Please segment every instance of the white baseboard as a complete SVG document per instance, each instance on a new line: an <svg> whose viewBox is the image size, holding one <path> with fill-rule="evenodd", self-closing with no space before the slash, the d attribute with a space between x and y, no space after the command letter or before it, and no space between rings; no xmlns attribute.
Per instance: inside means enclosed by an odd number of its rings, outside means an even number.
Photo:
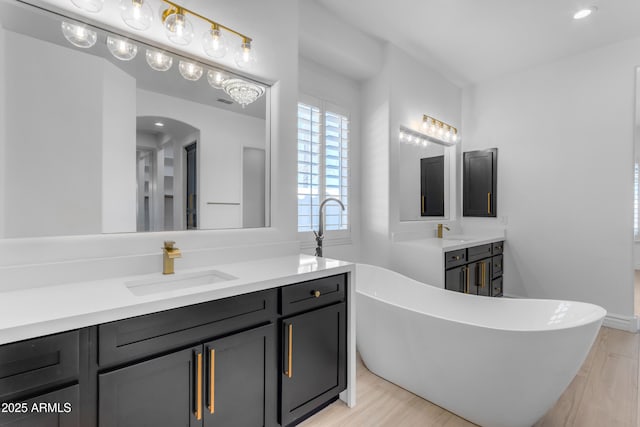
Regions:
<svg viewBox="0 0 640 427"><path fill-rule="evenodd" d="M605 318L603 324L605 326L617 329L623 330L634 333L638 332L640 328L640 319L635 316L623 316L612 313L609 313Z"/></svg>

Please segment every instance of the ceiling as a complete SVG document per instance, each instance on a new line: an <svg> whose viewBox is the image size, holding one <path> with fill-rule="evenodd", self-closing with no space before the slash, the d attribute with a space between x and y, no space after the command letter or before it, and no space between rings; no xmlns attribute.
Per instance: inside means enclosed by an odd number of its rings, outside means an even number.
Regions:
<svg viewBox="0 0 640 427"><path fill-rule="evenodd" d="M630 38L640 36L640 1L636 0L429 0L396 0L392 3L384 1L356 0L313 0L353 27L384 42L388 41L402 48L461 86L481 81ZM597 5L598 11L586 19L573 20L573 13L579 9Z"/></svg>

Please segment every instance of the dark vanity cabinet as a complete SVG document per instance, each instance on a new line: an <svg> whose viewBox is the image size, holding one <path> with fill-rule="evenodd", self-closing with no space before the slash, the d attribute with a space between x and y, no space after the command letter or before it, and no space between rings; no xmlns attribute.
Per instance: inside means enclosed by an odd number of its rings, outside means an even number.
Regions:
<svg viewBox="0 0 640 427"><path fill-rule="evenodd" d="M138 427L142 426L229 427L262 427L294 424L338 396L346 387L346 273L279 288L270 289L116 321L81 329L0 346L0 400L3 405L16 404L0 413L0 427ZM42 413L33 410L33 403L40 405L51 403Z"/></svg>
<svg viewBox="0 0 640 427"><path fill-rule="evenodd" d="M282 348L281 353L281 392L280 421L283 426L290 425L324 404L330 401L346 388L346 329L345 276L335 276L281 288L281 313L285 316L280 323Z"/></svg>
<svg viewBox="0 0 640 427"><path fill-rule="evenodd" d="M421 189L421 216L445 216L444 205L444 155L420 159Z"/></svg>
<svg viewBox="0 0 640 427"><path fill-rule="evenodd" d="M496 217L497 208L497 148L467 152L463 152L463 216L482 217Z"/></svg>
<svg viewBox="0 0 640 427"><path fill-rule="evenodd" d="M445 252L445 289L469 294L487 296L502 296L502 278L503 270L502 266L504 241Z"/></svg>
<svg viewBox="0 0 640 427"><path fill-rule="evenodd" d="M76 330L18 342L0 346L0 427L81 427L81 412L79 411L81 366L80 354L81 350L86 351L87 335L82 331Z"/></svg>

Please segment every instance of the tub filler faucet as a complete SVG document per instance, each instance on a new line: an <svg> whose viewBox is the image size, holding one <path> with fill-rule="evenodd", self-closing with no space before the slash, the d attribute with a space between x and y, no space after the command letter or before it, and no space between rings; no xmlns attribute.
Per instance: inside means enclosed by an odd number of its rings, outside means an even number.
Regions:
<svg viewBox="0 0 640 427"><path fill-rule="evenodd" d="M343 204L338 198L327 198L322 201L319 207L319 227L317 233L315 230L313 231L317 244L315 252L315 256L319 257L323 257L323 250L324 228L324 207L326 203L330 201L334 201L338 203L341 207L344 212L345 208Z"/></svg>
<svg viewBox="0 0 640 427"><path fill-rule="evenodd" d="M163 249L163 274L174 274L174 259L182 257L180 249L174 247L175 243L174 241L165 241Z"/></svg>

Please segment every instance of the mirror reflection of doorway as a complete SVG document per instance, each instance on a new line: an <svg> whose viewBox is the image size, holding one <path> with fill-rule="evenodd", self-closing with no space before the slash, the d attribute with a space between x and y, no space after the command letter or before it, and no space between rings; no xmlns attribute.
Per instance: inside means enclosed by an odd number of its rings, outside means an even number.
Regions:
<svg viewBox="0 0 640 427"><path fill-rule="evenodd" d="M197 206L197 192L196 188L197 176L195 167L196 143L200 137L200 131L191 125L171 118L155 116L137 117L136 149L137 157L137 231L165 231L180 230L197 227L195 207ZM188 146L193 146L193 153L189 154ZM194 209L191 219L187 210ZM189 167L189 155L193 164ZM187 223L192 220L193 227Z"/></svg>
<svg viewBox="0 0 640 427"><path fill-rule="evenodd" d="M185 147L186 157L186 207L187 229L197 229L197 143L195 142Z"/></svg>

